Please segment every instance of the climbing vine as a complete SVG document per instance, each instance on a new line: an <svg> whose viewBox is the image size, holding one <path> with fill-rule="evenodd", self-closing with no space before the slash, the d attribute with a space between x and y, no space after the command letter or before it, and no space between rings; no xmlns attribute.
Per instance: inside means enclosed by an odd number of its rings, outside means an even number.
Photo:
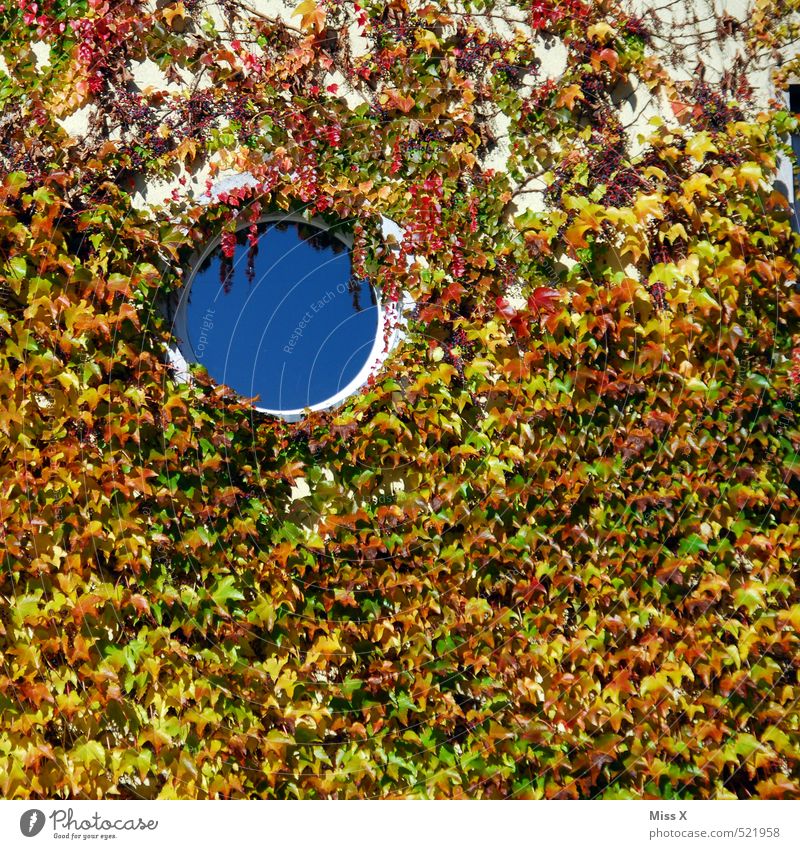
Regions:
<svg viewBox="0 0 800 849"><path fill-rule="evenodd" d="M770 182L795 117L780 109L757 111L747 78L675 80L646 21L605 0L438 3L302 0L292 18L276 18L240 0L189 0L157 7L132 0L28 0L3 5L0 88L0 534L0 793L6 797L411 797L798 798L798 640L800 288L787 204ZM408 291L415 301L405 341L364 389L340 407L292 423L265 417L197 367L182 381L165 355L173 332L162 305L182 289L194 246L222 233L223 251L272 209L319 215L352 231L354 266L392 300ZM634 90L666 108L634 138L620 110L620 92ZM754 52L793 32L769 30L779 5L758 0L747 39ZM251 182L202 200L230 172L252 174ZM381 214L401 225L400 243L386 246L379 236ZM564 71L552 75L543 57L556 44L564 50ZM161 83L136 82L145 64ZM145 192L161 184L168 188L156 203Z"/></svg>

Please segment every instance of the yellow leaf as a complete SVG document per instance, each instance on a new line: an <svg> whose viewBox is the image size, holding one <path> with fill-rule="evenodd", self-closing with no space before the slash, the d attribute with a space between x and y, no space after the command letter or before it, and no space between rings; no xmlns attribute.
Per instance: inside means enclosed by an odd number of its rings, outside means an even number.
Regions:
<svg viewBox="0 0 800 849"><path fill-rule="evenodd" d="M197 154L198 144L196 140L189 138L184 138L175 151L175 155L178 160L192 162L195 158Z"/></svg>
<svg viewBox="0 0 800 849"><path fill-rule="evenodd" d="M694 285L699 285L700 280L699 269L700 262L699 257L696 253L691 253L679 263L678 267L682 275L686 278L690 278Z"/></svg>
<svg viewBox="0 0 800 849"><path fill-rule="evenodd" d="M676 238L682 238L688 241L689 237L683 224L681 223L676 223L669 228L664 235L665 239L672 243L674 242Z"/></svg>
<svg viewBox="0 0 800 849"><path fill-rule="evenodd" d="M705 174L700 173L696 173L686 180L683 185L684 193L690 197L697 193L704 198L708 196L708 185L711 181L711 177Z"/></svg>
<svg viewBox="0 0 800 849"><path fill-rule="evenodd" d="M587 31L587 37L590 39L597 39L600 43L605 43L609 36L615 35L615 31L607 22L600 22L589 27Z"/></svg>
<svg viewBox="0 0 800 849"><path fill-rule="evenodd" d="M662 198L659 193L648 195L643 195L638 198L634 205L634 210L637 217L640 221L647 217L648 215L652 215L657 218L663 218L662 203L661 205Z"/></svg>
<svg viewBox="0 0 800 849"><path fill-rule="evenodd" d="M717 153L718 149L711 139L708 133L704 131L698 133L686 143L686 152L701 163L707 153L712 152Z"/></svg>
<svg viewBox="0 0 800 849"><path fill-rule="evenodd" d="M433 50L439 47L439 42L435 34L429 30L425 29L420 32L418 30L415 34L415 38L417 46L425 50L428 56L432 55Z"/></svg>
<svg viewBox="0 0 800 849"><path fill-rule="evenodd" d="M745 162L739 168L737 174L737 183L740 188L745 184L749 185L753 189L757 189L763 177L763 174L759 165L754 162Z"/></svg>
<svg viewBox="0 0 800 849"><path fill-rule="evenodd" d="M316 4L315 0L303 0L297 7L292 14L292 16L298 16L302 17L316 10Z"/></svg>
<svg viewBox="0 0 800 849"><path fill-rule="evenodd" d="M605 211L606 217L615 224L623 224L632 227L636 225L636 219L633 211L627 208L622 208L618 209L609 207Z"/></svg>
<svg viewBox="0 0 800 849"><path fill-rule="evenodd" d="M588 247L585 237L585 232L590 229L588 225L584 224L576 223L565 231L564 236L566 243L575 250L582 248Z"/></svg>
<svg viewBox="0 0 800 849"><path fill-rule="evenodd" d="M178 3L168 7L163 10L163 14L165 21L170 28L181 32L185 24L186 10L183 1Z"/></svg>

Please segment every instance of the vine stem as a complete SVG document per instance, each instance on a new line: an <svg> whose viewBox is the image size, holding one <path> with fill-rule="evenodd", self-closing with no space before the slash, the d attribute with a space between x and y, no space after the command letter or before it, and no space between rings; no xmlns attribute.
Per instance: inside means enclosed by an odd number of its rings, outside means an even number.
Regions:
<svg viewBox="0 0 800 849"><path fill-rule="evenodd" d="M269 16L261 12L242 0L236 0L236 6L247 11L250 14L269 23L276 25L280 25L302 37L307 36L300 28L288 23L281 19Z"/></svg>

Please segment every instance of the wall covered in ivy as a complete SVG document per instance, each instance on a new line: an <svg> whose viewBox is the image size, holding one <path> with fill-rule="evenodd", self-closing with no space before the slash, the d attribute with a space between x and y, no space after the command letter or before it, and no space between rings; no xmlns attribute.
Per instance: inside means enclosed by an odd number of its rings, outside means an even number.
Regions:
<svg viewBox="0 0 800 849"><path fill-rule="evenodd" d="M777 101L772 74L792 62L793 3L760 1L737 17L711 5L704 20L665 20L655 7L579 0L440 3L308 0L298 3L22 0L0 7L0 542L0 796L15 798L500 797L567 798L797 798L800 794L798 643L800 291L787 203L771 181L796 120ZM291 423L254 413L251 405L196 367L181 381L166 356L172 332L162 304L182 289L195 246L277 210L320 216L352 232L354 270L371 278L385 299L414 298L406 339L366 387L341 407ZM202 200L221 178L245 171L253 184ZM397 246L379 238L383 214L403 229Z"/></svg>

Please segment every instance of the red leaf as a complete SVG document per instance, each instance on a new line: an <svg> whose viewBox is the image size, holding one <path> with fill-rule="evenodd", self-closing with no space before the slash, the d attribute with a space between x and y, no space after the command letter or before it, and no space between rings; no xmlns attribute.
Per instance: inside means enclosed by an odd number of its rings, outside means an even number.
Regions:
<svg viewBox="0 0 800 849"><path fill-rule="evenodd" d="M513 318L517 315L517 311L502 297L497 297L495 301L498 311L504 318L509 319Z"/></svg>
<svg viewBox="0 0 800 849"><path fill-rule="evenodd" d="M546 312L551 312L555 310L560 298L560 291L547 287L537 287L529 298L528 303L528 309Z"/></svg>
<svg viewBox="0 0 800 849"><path fill-rule="evenodd" d="M460 302L464 292L464 287L458 282L455 281L447 286L442 295L442 302L445 304L451 301Z"/></svg>

